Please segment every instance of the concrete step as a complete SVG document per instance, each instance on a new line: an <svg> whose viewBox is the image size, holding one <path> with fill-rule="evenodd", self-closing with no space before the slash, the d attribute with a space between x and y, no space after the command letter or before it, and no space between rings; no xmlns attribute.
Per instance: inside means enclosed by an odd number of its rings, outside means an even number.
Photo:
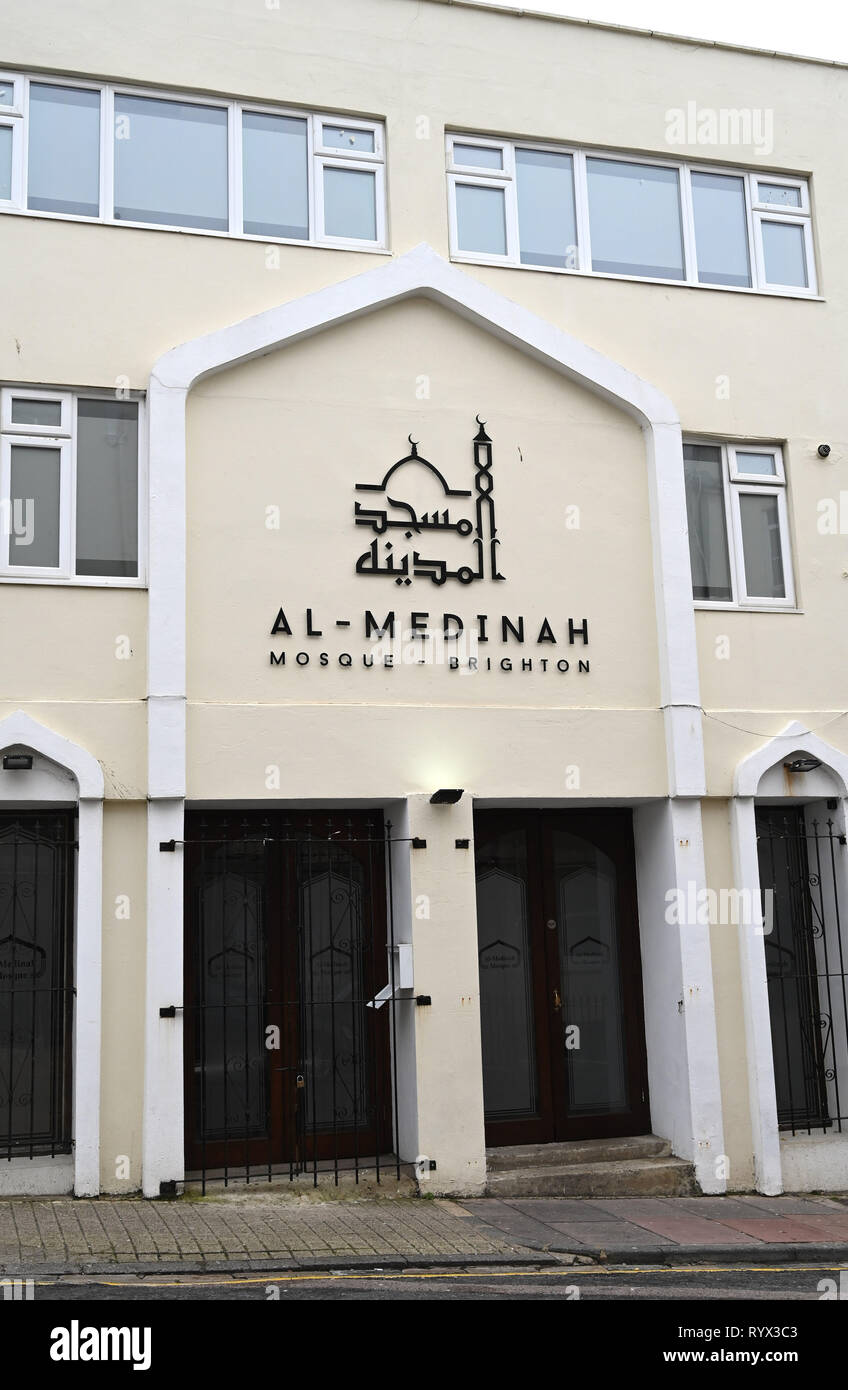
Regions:
<svg viewBox="0 0 848 1390"><path fill-rule="evenodd" d="M547 1144L537 1144L486 1149L488 1173L527 1167L557 1166L665 1157L672 1155L669 1142L655 1135L645 1135Z"/></svg>
<svg viewBox="0 0 848 1390"><path fill-rule="evenodd" d="M684 1160L670 1157L651 1157L590 1163L571 1162L559 1165L525 1166L488 1172L486 1196L513 1199L568 1197L575 1198L601 1198L647 1196L688 1196L699 1195L692 1165Z"/></svg>

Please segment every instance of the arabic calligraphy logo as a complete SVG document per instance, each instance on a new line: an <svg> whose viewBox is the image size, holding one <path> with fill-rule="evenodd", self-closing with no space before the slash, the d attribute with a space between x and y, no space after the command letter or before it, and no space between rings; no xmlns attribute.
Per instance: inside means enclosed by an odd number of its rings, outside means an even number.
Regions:
<svg viewBox="0 0 848 1390"><path fill-rule="evenodd" d="M488 577L497 581L505 579L498 569L497 550L500 543L497 536L493 495L492 442L485 429L485 422L476 416L479 430L473 441L474 470L474 491L450 488L442 473L429 460L418 454L418 444L409 436L411 452L393 464L378 484L356 484L356 492L384 493L385 508L370 508L355 500L354 516L356 525L369 527L376 537L356 562L356 574L391 576L397 585L411 585L412 577L429 578L435 585L442 585L450 578L466 584ZM450 499L470 499L465 507L457 507L472 514L452 519L450 503L440 510L417 512L414 506L389 493L402 492L404 480L395 476L408 465L428 470L441 488L443 496ZM402 531L404 541L417 543L431 532L453 533L464 540L473 536L468 546L474 560L450 570L448 560L427 558L416 548L401 554L387 533Z"/></svg>

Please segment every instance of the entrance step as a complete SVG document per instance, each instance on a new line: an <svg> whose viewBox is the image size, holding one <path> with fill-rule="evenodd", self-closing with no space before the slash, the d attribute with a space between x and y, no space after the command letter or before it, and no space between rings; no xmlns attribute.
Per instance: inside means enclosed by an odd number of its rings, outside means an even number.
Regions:
<svg viewBox="0 0 848 1390"><path fill-rule="evenodd" d="M487 1150L487 1196L508 1198L674 1196L699 1195L692 1164L672 1156L668 1142L656 1136L643 1136L542 1145L529 1145Z"/></svg>

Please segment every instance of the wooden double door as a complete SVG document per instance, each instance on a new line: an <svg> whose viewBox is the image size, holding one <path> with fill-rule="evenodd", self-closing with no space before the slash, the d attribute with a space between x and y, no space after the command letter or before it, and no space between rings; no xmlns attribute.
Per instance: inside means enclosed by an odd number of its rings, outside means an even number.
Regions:
<svg viewBox="0 0 848 1390"><path fill-rule="evenodd" d="M389 1063L389 1007L377 1011L370 1003L387 981L387 908L385 888L385 840L382 821L356 812L270 813L191 812L186 818L185 1022L186 1164L190 1172L290 1165L297 1169L320 1160L355 1159L392 1150Z"/></svg>
<svg viewBox="0 0 848 1390"><path fill-rule="evenodd" d="M480 811L475 818L478 934L486 1139L493 1146L642 1134L650 1131L631 812L625 810L556 812L540 811Z"/></svg>

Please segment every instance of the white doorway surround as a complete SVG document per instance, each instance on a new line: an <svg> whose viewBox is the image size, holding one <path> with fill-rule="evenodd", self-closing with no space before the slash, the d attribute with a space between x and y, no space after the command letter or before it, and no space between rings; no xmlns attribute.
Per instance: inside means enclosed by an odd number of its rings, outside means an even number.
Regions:
<svg viewBox="0 0 848 1390"><path fill-rule="evenodd" d="M24 807L29 810L76 807L78 820L75 895L73 975L75 992L72 1052L72 1154L53 1157L16 1158L0 1165L0 1195L74 1192L76 1196L96 1196L100 1190L100 1085L101 1001L102 867L104 778L99 762L86 750L19 711L0 721L0 753L21 752L33 754L33 769L24 772L0 770L0 807Z"/></svg>
<svg viewBox="0 0 848 1390"><path fill-rule="evenodd" d="M774 1196L785 1190L833 1190L848 1185L848 1134L782 1136L779 1129L763 923L743 920L738 927L756 1190ZM797 805L837 800L833 817L837 833L845 834L848 805L848 757L795 720L737 765L731 809L731 825L735 884L749 902L761 903L756 821L756 800L792 799ZM817 760L820 766L811 771L794 773L789 784L784 774L784 763L803 756ZM836 867L844 894L848 891L848 856Z"/></svg>

